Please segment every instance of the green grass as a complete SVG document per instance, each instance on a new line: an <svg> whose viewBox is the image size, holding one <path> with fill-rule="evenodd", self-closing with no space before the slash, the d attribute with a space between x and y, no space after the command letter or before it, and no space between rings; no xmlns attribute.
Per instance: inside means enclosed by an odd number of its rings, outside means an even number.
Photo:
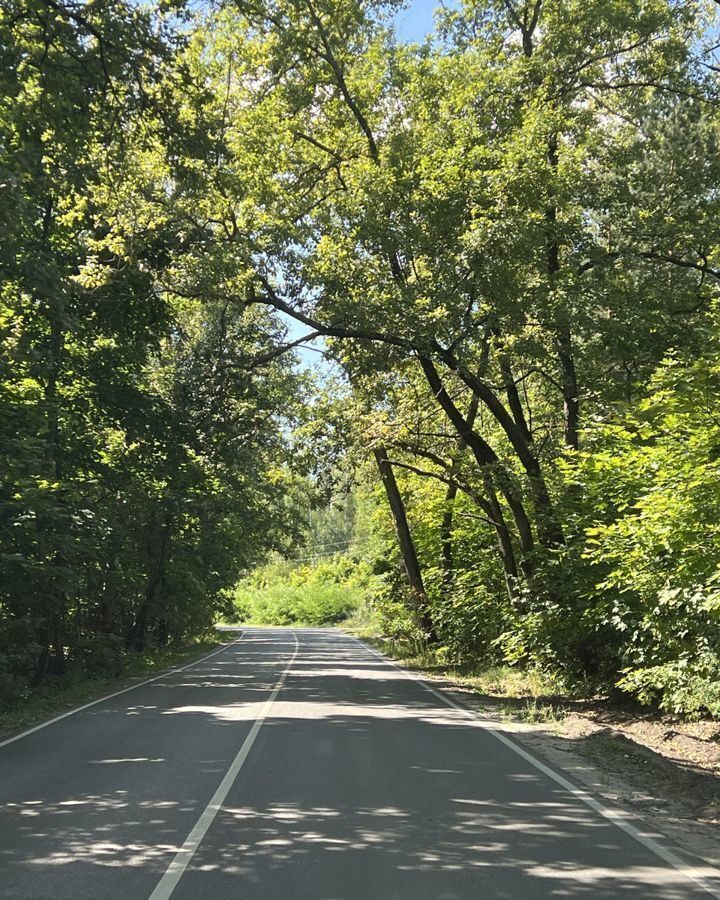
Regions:
<svg viewBox="0 0 720 900"><path fill-rule="evenodd" d="M91 678L74 673L46 682L13 710L0 711L0 739L12 736L16 732L24 730L71 709L128 686L134 682L204 655L228 642L219 639L200 641L176 648L157 651L153 654L128 654L124 659L123 671L119 676Z"/></svg>
<svg viewBox="0 0 720 900"><path fill-rule="evenodd" d="M342 623L343 630L361 639L370 641L377 640L380 630L378 624L377 615L371 604L364 599L362 602L358 603L351 613Z"/></svg>
<svg viewBox="0 0 720 900"><path fill-rule="evenodd" d="M569 714L569 709L562 704L540 702L534 698L521 698L520 703L501 703L497 710L506 718L531 724L558 724Z"/></svg>

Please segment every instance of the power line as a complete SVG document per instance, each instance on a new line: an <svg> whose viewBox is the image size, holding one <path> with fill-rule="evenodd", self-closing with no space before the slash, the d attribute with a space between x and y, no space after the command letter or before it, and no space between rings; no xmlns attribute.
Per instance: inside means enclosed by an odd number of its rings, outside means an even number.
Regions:
<svg viewBox="0 0 720 900"><path fill-rule="evenodd" d="M315 552L310 555L301 557L286 557L284 561L291 562L299 562L310 561L333 556L338 555L338 550L333 551L323 552ZM358 548L361 549L364 545L360 543ZM358 547L358 544L354 545Z"/></svg>

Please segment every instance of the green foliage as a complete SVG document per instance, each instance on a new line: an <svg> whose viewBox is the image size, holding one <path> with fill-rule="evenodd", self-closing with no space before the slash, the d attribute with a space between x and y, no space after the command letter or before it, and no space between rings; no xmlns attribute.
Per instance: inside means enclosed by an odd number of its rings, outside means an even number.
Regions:
<svg viewBox="0 0 720 900"><path fill-rule="evenodd" d="M416 649L430 637L443 659L456 664L509 664L606 690L618 688L681 713L717 712L720 527L720 361L717 356L720 238L718 82L712 40L718 29L707 4L666 0L560 0L465 3L442 15L440 40L417 46L398 43L389 26L396 3L370 0L229 4L143 7L118 0L83 7L29 0L8 0L0 11L0 456L0 699L12 704L49 679L118 671L128 654L201 635L233 604L244 621L322 625L371 610L385 634ZM338 366L319 381L296 370L288 316ZM227 592L271 551L284 558L243 578L233 601ZM382 486L370 464L386 459Z"/></svg>
<svg viewBox="0 0 720 900"><path fill-rule="evenodd" d="M705 653L701 651L665 664L628 670L624 677L619 680L618 687L636 697L641 703L658 705L666 711L692 718L704 715L720 718L720 660L717 653Z"/></svg>
<svg viewBox="0 0 720 900"><path fill-rule="evenodd" d="M443 583L439 526L447 504L445 486L411 473L402 476L403 491L420 556L442 651L449 663L489 665L503 660L521 668L535 668L587 692L620 690L676 714L718 716L717 684L720 667L718 616L720 609L720 512L719 475L720 370L714 326L707 330L697 356L689 359L676 351L660 363L635 403L623 405L585 430L586 449L559 460L555 488L569 538L567 545L546 556L512 602L503 597L485 527L465 497L452 500L454 566L451 584ZM386 593L377 599L381 630L403 647L413 647L418 639L417 627L399 584L386 581ZM377 523L390 542L393 528L388 513L378 506Z"/></svg>
<svg viewBox="0 0 720 900"><path fill-rule="evenodd" d="M622 473L623 495L617 496L612 517L588 527L586 556L603 576L596 589L596 601L587 625L609 629L621 638L620 659L624 674L619 686L646 701L653 699L674 712L719 711L716 687L720 661L718 614L720 610L720 474L718 450L720 443L718 384L720 361L713 341L702 358L684 362L676 356L669 357L650 380L647 399L639 404L621 432L613 431L613 454L597 453L580 464L587 478L619 482L614 473ZM602 426L594 439L602 444L604 436Z"/></svg>
<svg viewBox="0 0 720 900"><path fill-rule="evenodd" d="M234 595L234 620L251 624L323 626L340 623L354 613L368 598L373 586L373 578L367 566L345 554L337 554L321 562L296 567L286 561L266 564L239 582Z"/></svg>
<svg viewBox="0 0 720 900"><path fill-rule="evenodd" d="M292 423L297 382L290 357L255 371L248 364L276 330L272 316L250 315L215 298L220 271L205 267L198 292L183 296L179 272L191 264L204 227L188 219L180 197L197 183L192 165L216 148L202 113L206 89L192 78L181 56L184 45L160 11L114 0L76 12L72 6L15 0L0 9L0 172L3 239L0 254L0 522L0 703L13 705L48 679L79 673L89 676L120 671L126 652L182 642L206 632L238 572L273 547L282 547L296 532L285 503L295 484L287 437Z"/></svg>

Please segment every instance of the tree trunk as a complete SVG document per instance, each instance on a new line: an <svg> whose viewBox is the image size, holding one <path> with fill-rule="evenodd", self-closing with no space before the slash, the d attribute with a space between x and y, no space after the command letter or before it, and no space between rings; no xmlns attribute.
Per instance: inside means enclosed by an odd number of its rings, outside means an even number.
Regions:
<svg viewBox="0 0 720 900"><path fill-rule="evenodd" d="M578 385L570 331L566 326L557 330L556 338L558 358L560 365L562 377L564 436L565 442L568 447L575 450L579 450L579 426L580 406L578 394Z"/></svg>
<svg viewBox="0 0 720 900"><path fill-rule="evenodd" d="M374 456L392 514L403 559L405 572L413 600L419 614L421 626L430 642L437 643L437 636L428 609L428 600L414 543L409 527L404 505L387 452L384 447L374 449Z"/></svg>
<svg viewBox="0 0 720 900"><path fill-rule="evenodd" d="M577 376L573 352L571 331L567 323L556 325L555 336L557 355L561 373L561 384L563 400L564 437L567 446L575 450L579 449L579 417L580 413ZM550 287L552 291L561 266L560 257L560 248L556 233L557 217L557 207L552 203L546 211L547 233L547 269ZM548 141L547 159L554 174L557 170L559 162L557 137L553 134Z"/></svg>
<svg viewBox="0 0 720 900"><path fill-rule="evenodd" d="M58 384L62 370L65 342L63 297L61 292L47 300L46 313L50 331L47 377L44 385L43 394L46 408L48 453L54 481L60 483L63 477L63 461ZM66 532L53 524L51 528L57 541L48 568L51 598L48 616L48 627L42 629L45 638L41 664L42 678L48 673L59 675L65 671L65 656L63 636L63 627L67 605L62 570L65 562L60 545ZM43 212L41 239L41 254L48 253L54 217L53 199L47 198ZM58 494L62 504L62 492Z"/></svg>
<svg viewBox="0 0 720 900"><path fill-rule="evenodd" d="M515 598L518 574L512 538L491 480L486 471L482 473L486 497L479 497L473 490L472 498L493 525L496 535L504 573L508 596L512 604ZM441 546L441 560L443 575L443 587L447 592L450 588L454 573L454 566L452 536L454 512L454 502L459 488L457 482L447 486L444 512L440 528ZM473 393L465 420L466 426L473 430L479 407L479 398ZM461 437L458 441L458 449L461 453L466 447L466 441ZM479 373L480 377L487 362L487 354Z"/></svg>
<svg viewBox="0 0 720 900"><path fill-rule="evenodd" d="M532 556L535 544L531 525L522 501L511 479L494 450L490 446L469 424L449 396L432 361L427 357L420 356L419 359L429 385L436 399L445 412L459 436L468 446L481 470L486 473L490 473L509 506L515 522L521 551L524 557L523 567L529 570L532 566Z"/></svg>
<svg viewBox="0 0 720 900"><path fill-rule="evenodd" d="M505 520L501 505L489 479L484 479L487 502L488 506L487 513L494 525L504 574L507 592L511 605L515 600L517 593L518 573L512 537ZM532 567L524 557L520 564L523 568L523 574L529 579L532 575Z"/></svg>
<svg viewBox="0 0 720 900"><path fill-rule="evenodd" d="M159 530L157 555L153 551L153 538L155 529L151 527L149 548L150 554L150 570L143 601L126 636L126 645L130 650L141 651L145 648L147 627L149 618L154 609L157 597L165 581L169 547L173 517L169 504L166 506L164 520Z"/></svg>
<svg viewBox="0 0 720 900"><path fill-rule="evenodd" d="M553 547L564 544L564 536L555 512L534 447L503 403L488 384L476 376L460 363L452 352L443 348L435 341L433 348L445 365L453 371L478 398L494 417L505 433L527 475L535 504L539 541L543 546ZM466 425L462 416L449 398L431 358L418 354L422 367L438 401L460 435L465 435L468 445L478 458L476 448L481 449L480 441L489 452L488 462L499 463L499 458L484 440ZM505 486L498 481L498 486L510 504L511 498L505 494L506 487L512 483L505 477ZM524 530L523 522L518 522L519 533ZM512 502L517 506L517 494ZM524 511L520 511L521 519Z"/></svg>
<svg viewBox="0 0 720 900"><path fill-rule="evenodd" d="M525 414L515 380L513 375L511 363L509 358L505 352L501 350L499 361L509 407L517 425L528 443L532 443L533 439Z"/></svg>
<svg viewBox="0 0 720 900"><path fill-rule="evenodd" d="M127 649L139 652L145 648L145 639L148 616L149 616L149 604L151 596L151 590L148 585L143 603L139 609L126 636L125 644Z"/></svg>
<svg viewBox="0 0 720 900"><path fill-rule="evenodd" d="M64 334L60 310L50 308L50 347L49 362L50 366L44 390L44 397L47 409L48 445L54 481L60 483L63 477L63 468L58 383L62 366L62 357L64 346ZM62 634L67 605L62 571L65 560L59 545L64 538L64 528L59 531L54 527L58 543L53 554L49 569L52 587L52 593L49 634L51 651L46 669L54 675L64 674L65 666L65 654ZM58 495L62 504L63 492Z"/></svg>

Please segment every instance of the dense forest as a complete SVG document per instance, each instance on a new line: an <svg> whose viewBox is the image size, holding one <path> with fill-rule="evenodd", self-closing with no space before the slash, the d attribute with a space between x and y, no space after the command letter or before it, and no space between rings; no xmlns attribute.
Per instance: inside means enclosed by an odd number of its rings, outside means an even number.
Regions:
<svg viewBox="0 0 720 900"><path fill-rule="evenodd" d="M119 671L128 654L189 641L252 596L246 588L270 553L287 578L275 605L313 595L305 619L333 622L347 612L328 585L369 606L389 637L419 639L452 659L540 668L588 690L619 691L677 712L720 714L720 100L717 3L676 0L470 0L438 10L435 31L422 43L403 42L395 26L399 4L369 0L234 0L200 5L171 0L145 6L119 0L3 0L0 4L0 367L0 701L10 705L64 674ZM305 344L321 362L312 371L301 359Z"/></svg>

